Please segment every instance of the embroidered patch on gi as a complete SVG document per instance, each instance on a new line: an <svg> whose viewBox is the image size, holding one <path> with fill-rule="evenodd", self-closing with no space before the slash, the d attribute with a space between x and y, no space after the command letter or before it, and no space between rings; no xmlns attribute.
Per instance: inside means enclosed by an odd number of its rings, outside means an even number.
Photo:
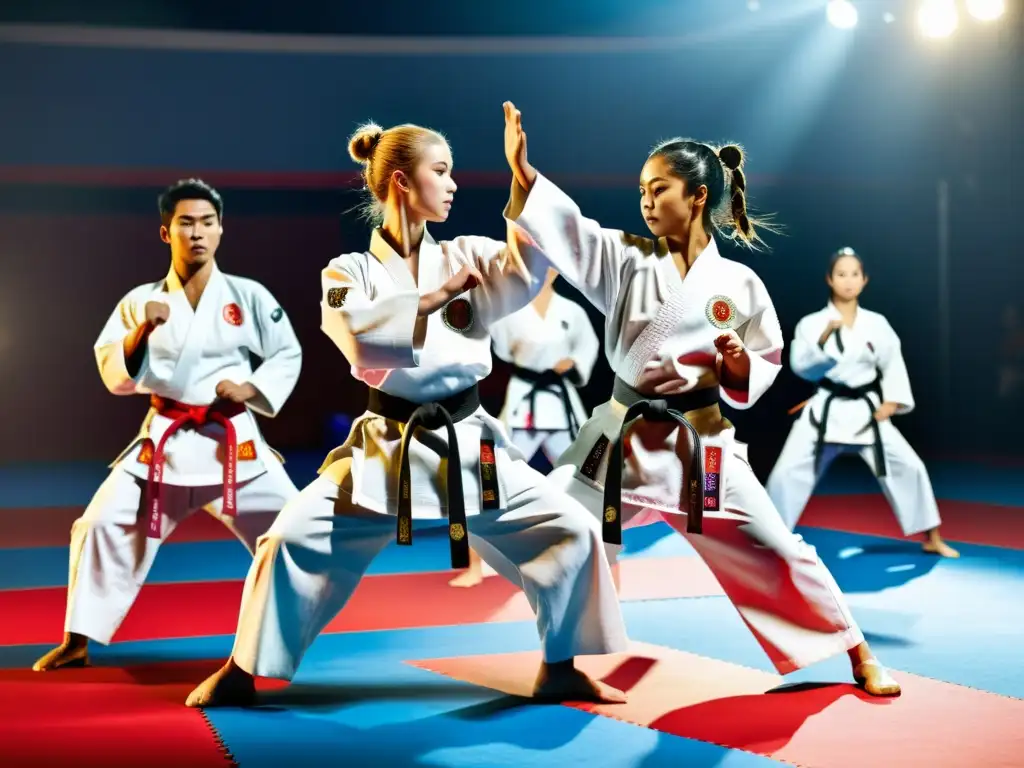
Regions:
<svg viewBox="0 0 1024 768"><path fill-rule="evenodd" d="M282 308L278 307L271 313L270 317L273 322L278 323L282 318L284 313Z"/></svg>
<svg viewBox="0 0 1024 768"><path fill-rule="evenodd" d="M341 308L345 302L349 288L330 288L327 293L327 302L329 307L336 309Z"/></svg>
<svg viewBox="0 0 1024 768"><path fill-rule="evenodd" d="M498 481L494 448L494 441L482 439L480 445L480 475L482 510L494 510L499 508L499 496Z"/></svg>
<svg viewBox="0 0 1024 768"><path fill-rule="evenodd" d="M718 328L722 329L731 328L735 325L736 311L736 307L733 301L729 297L721 295L716 295L709 300L706 306L706 316L709 322Z"/></svg>
<svg viewBox="0 0 1024 768"><path fill-rule="evenodd" d="M564 330L568 330L570 326L569 322L565 320L561 320L561 326Z"/></svg>
<svg viewBox="0 0 1024 768"><path fill-rule="evenodd" d="M241 326L243 322L242 308L238 304L234 303L230 303L223 308L223 317L225 321L234 326Z"/></svg>
<svg viewBox="0 0 1024 768"><path fill-rule="evenodd" d="M450 525L449 531L450 537L452 541L460 541L465 538L465 530L462 524L455 523Z"/></svg>
<svg viewBox="0 0 1024 768"><path fill-rule="evenodd" d="M254 440L246 440L236 446L236 459L239 461L253 461L257 459L257 453ZM216 454L217 460L223 463L226 455L225 445L221 444L217 446Z"/></svg>
<svg viewBox="0 0 1024 768"><path fill-rule="evenodd" d="M138 464L151 465L154 451L154 445L152 440L146 439L143 442L137 457Z"/></svg>
<svg viewBox="0 0 1024 768"><path fill-rule="evenodd" d="M474 321L474 315L471 303L462 297L451 301L446 305L442 311L442 320L448 329L461 333L466 333L473 327Z"/></svg>

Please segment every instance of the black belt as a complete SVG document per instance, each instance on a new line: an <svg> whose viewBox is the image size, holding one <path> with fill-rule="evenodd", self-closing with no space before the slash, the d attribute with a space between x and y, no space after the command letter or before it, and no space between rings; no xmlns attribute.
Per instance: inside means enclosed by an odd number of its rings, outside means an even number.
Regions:
<svg viewBox="0 0 1024 768"><path fill-rule="evenodd" d="M533 385L528 395L530 412L535 426L536 422L536 399L539 392L546 391L561 397L571 437L574 441L580 428L574 412L566 381L567 377L552 370L540 372L513 365L512 375Z"/></svg>
<svg viewBox="0 0 1024 768"><path fill-rule="evenodd" d="M406 428L401 441L401 458L399 478L399 496L397 526L397 544L412 545L412 514L409 446L416 429L435 430L443 426L447 428L447 465L446 484L451 560L453 569L466 568L469 564L469 547L461 462L454 425L475 413L481 407L478 388L476 384L455 395L435 402L415 403L371 388L369 392L368 410L386 419L404 423ZM421 443L431 444L433 436L429 432L420 436Z"/></svg>
<svg viewBox="0 0 1024 768"><path fill-rule="evenodd" d="M817 429L814 466L816 475L820 464L824 446L831 403L836 398L847 400L861 400L869 406L869 423L861 431L871 428L874 435L874 448L877 477L884 477L886 473L884 450L879 424L874 414L877 408L868 396L872 392L876 394L881 402L883 398L881 387L881 375L879 374L871 383L858 387L850 387L825 378L818 382L818 387L829 393L824 403L820 423L815 418L812 410L809 414L810 424Z"/></svg>
<svg viewBox="0 0 1024 768"><path fill-rule="evenodd" d="M686 479L689 484L689 502L687 532L698 534L702 532L704 473L703 449L699 433L685 417L685 413L707 407L719 402L719 387L712 387L657 399L648 399L616 376L612 397L627 408L622 426L612 445L606 474L604 495L603 540L609 544L622 544L621 506L623 457L623 443L630 424L636 418L662 422L675 421L689 432L692 442L692 451L689 475Z"/></svg>

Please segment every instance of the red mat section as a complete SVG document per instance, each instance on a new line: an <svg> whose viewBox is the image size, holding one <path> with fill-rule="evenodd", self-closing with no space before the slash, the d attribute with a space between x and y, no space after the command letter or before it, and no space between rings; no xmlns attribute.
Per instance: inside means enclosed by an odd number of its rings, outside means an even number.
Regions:
<svg viewBox="0 0 1024 768"><path fill-rule="evenodd" d="M939 506L942 519L942 535L949 541L995 546L1011 549L1024 549L1024 508L959 501L940 501ZM884 537L904 538L886 499L881 495L825 495L812 497L799 523L801 525Z"/></svg>
<svg viewBox="0 0 1024 768"><path fill-rule="evenodd" d="M366 576L344 610L328 625L327 632L368 631L474 623L529 620L534 617L522 591L500 577L485 579L482 585L471 589L458 589L447 586L453 571L414 574ZM146 585L114 640L129 641L215 635L231 635L235 632L243 582L236 581ZM620 563L623 601L718 595L721 589L701 560L695 557L626 560ZM46 588L0 592L0 616L18 616L18 620L0 625L0 645L18 645L54 642L61 636L67 588Z"/></svg>
<svg viewBox="0 0 1024 768"><path fill-rule="evenodd" d="M0 764L7 768L52 767L57 766L120 768L226 768L234 764L199 711L182 706L193 686L220 666L215 662L175 662L123 669L95 668L42 674L24 670L0 671L0 688L5 693L0 699Z"/></svg>
<svg viewBox="0 0 1024 768"><path fill-rule="evenodd" d="M47 547L68 547L72 523L83 513L84 507L70 507L10 508L0 509L0 549ZM180 524L168 541L175 542L191 542L235 539L234 535L222 524L210 515L201 512L192 515Z"/></svg>
<svg viewBox="0 0 1024 768"><path fill-rule="evenodd" d="M846 768L917 766L944 767L1021 765L1024 748L1024 702L895 671L905 691L899 699L873 699L849 684L802 686L772 691L785 683L781 676L654 645L633 643L628 654L577 659L580 669L630 693L628 704L603 706L575 703L574 707L667 733L755 753L803 766ZM541 657L537 652L412 661L415 666L512 695L529 696Z"/></svg>

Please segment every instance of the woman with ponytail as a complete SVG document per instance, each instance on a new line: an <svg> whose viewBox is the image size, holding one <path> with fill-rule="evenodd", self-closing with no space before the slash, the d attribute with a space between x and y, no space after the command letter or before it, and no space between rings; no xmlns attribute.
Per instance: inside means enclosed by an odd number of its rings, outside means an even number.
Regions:
<svg viewBox="0 0 1024 768"><path fill-rule="evenodd" d="M747 462L746 449L719 408L720 400L739 410L751 407L772 384L779 371L783 339L777 316L764 284L749 267L721 256L715 236L758 249L762 244L758 230L772 228L748 214L742 149L734 144L720 147L681 138L663 142L650 153L638 179L641 210L653 237L639 237L604 228L584 216L570 198L529 164L519 110L505 103L505 152L515 179L506 215L523 234L519 239L542 251L555 269L606 316L605 349L616 379L611 400L595 410L548 479L568 491L603 521L605 543L619 548L623 523L634 525L662 518L692 543L781 675L841 653L848 652L856 681L871 695L898 695L900 686L874 657L831 575L812 547L787 528Z"/></svg>

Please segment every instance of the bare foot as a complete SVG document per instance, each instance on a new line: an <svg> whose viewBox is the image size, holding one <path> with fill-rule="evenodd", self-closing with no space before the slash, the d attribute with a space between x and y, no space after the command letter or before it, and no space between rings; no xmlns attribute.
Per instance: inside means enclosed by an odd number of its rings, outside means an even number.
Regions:
<svg viewBox="0 0 1024 768"><path fill-rule="evenodd" d="M574 667L573 660L554 664L543 664L538 675L534 691L534 699L543 702L581 701L611 704L625 703L627 699L626 693L593 679Z"/></svg>
<svg viewBox="0 0 1024 768"><path fill-rule="evenodd" d="M66 633L63 641L60 645L48 652L34 663L32 669L38 672L53 671L64 668L84 667L89 665L88 652L88 641L86 637L73 633Z"/></svg>
<svg viewBox="0 0 1024 768"><path fill-rule="evenodd" d="M253 676L239 667L230 658L223 667L208 678L190 693L186 701L186 707L213 707L236 706L240 707L251 706L255 703L255 681Z"/></svg>
<svg viewBox="0 0 1024 768"><path fill-rule="evenodd" d="M459 588L469 588L477 586L483 582L483 577L481 569L471 567L448 582L449 586Z"/></svg>
<svg viewBox="0 0 1024 768"><path fill-rule="evenodd" d="M873 659L861 663L854 667L853 672L854 679L870 696L897 696L901 694L901 687L881 663Z"/></svg>
<svg viewBox="0 0 1024 768"><path fill-rule="evenodd" d="M941 539L937 541L926 541L922 546L923 551L943 557L948 558L959 558L959 552L951 547Z"/></svg>

